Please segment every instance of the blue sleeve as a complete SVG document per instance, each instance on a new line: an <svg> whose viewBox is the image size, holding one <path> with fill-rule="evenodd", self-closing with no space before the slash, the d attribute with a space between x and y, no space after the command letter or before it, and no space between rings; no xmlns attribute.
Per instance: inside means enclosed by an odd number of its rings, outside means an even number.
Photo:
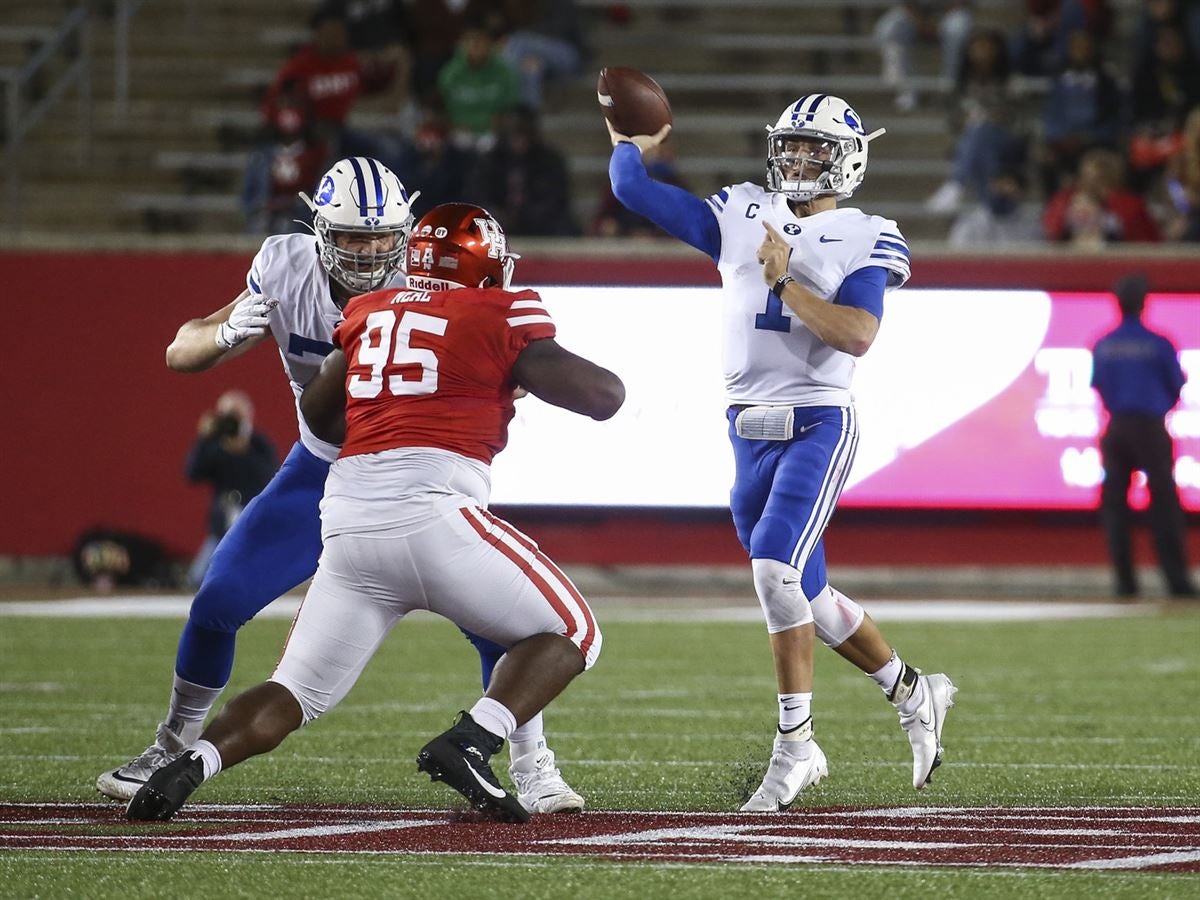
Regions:
<svg viewBox="0 0 1200 900"><path fill-rule="evenodd" d="M640 151L632 143L622 142L615 147L610 162L609 173L614 195L625 207L649 220L670 234L710 256L715 262L719 260L721 241L720 229L714 213L703 200L678 187L653 180L647 173L642 162Z"/></svg>
<svg viewBox="0 0 1200 900"><path fill-rule="evenodd" d="M834 302L838 304L862 309L874 315L877 319L882 320L884 294L889 272L881 266L869 266L855 271L844 279Z"/></svg>

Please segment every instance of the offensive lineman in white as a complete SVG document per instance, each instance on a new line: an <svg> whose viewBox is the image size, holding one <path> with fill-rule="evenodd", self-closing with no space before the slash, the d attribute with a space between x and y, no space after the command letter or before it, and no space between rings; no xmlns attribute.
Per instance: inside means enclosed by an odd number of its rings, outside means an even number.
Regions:
<svg viewBox="0 0 1200 900"><path fill-rule="evenodd" d="M246 508L215 550L211 565L193 601L178 646L171 700L154 742L134 759L97 777L96 789L115 800L130 800L155 771L170 762L199 737L206 717L230 678L237 631L268 604L313 576L322 550L319 507L329 469L341 449L314 436L299 411L300 396L333 349L332 335L349 298L378 289L404 286L404 253L413 220L410 196L395 174L372 158L352 157L338 161L323 177L312 199L314 233L268 236L250 266L244 291L231 303L207 317L185 322L166 352L167 365L175 371L198 372L222 364L273 338L296 400L299 438L270 484ZM540 712L510 736L511 773L522 804L531 812L563 812L581 809L585 801L563 780L544 738ZM467 633L480 654L485 688L505 648Z"/></svg>
<svg viewBox="0 0 1200 900"><path fill-rule="evenodd" d="M899 657L861 606L828 584L822 537L853 461L859 434L850 386L856 358L869 350L882 321L884 295L909 279L909 252L895 222L836 204L852 195L865 175L869 142L883 131L867 135L857 114L844 100L825 94L810 94L789 105L769 131L766 187L747 182L726 188L704 200L647 176L640 153L666 139L670 125L653 135L625 136L608 126L614 148L609 170L614 194L623 204L713 258L723 282L724 368L736 472L730 505L738 535L751 560L755 587L769 631L778 685L779 722L767 774L742 811L769 812L788 808L801 791L827 775L827 759L814 740L811 710L814 635L870 676L894 705L913 750L913 787L923 789L942 759L941 730L957 689L944 674L924 675Z"/></svg>

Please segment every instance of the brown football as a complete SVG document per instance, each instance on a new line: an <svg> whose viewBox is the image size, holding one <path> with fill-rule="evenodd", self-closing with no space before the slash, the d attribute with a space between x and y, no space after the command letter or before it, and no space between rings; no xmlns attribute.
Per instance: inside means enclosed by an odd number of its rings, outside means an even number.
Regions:
<svg viewBox="0 0 1200 900"><path fill-rule="evenodd" d="M650 77L635 69L623 67L608 67L601 70L597 83L598 99L605 116L617 132L631 137L637 135L653 135L666 124L672 123L672 116L669 102L661 87Z"/></svg>

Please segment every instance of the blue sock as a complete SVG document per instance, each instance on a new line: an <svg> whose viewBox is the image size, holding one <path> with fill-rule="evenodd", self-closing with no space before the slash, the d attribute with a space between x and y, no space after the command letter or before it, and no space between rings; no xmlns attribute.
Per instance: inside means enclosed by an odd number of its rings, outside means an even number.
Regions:
<svg viewBox="0 0 1200 900"><path fill-rule="evenodd" d="M222 688L228 683L232 669L235 651L235 634L209 629L195 624L189 620L183 629L177 653L175 671L181 677L195 684L211 688Z"/></svg>
<svg viewBox="0 0 1200 900"><path fill-rule="evenodd" d="M506 651L504 647L462 629L462 632L475 647L480 655L482 681L485 691L489 685L494 667Z"/></svg>

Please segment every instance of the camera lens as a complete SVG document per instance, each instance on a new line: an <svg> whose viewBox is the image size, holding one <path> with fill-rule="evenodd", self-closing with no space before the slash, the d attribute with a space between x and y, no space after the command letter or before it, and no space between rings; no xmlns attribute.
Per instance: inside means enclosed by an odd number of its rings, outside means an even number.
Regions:
<svg viewBox="0 0 1200 900"><path fill-rule="evenodd" d="M230 414L224 414L216 418L214 430L215 434L222 437L229 436L233 436L239 433L241 424L240 420L237 416Z"/></svg>

